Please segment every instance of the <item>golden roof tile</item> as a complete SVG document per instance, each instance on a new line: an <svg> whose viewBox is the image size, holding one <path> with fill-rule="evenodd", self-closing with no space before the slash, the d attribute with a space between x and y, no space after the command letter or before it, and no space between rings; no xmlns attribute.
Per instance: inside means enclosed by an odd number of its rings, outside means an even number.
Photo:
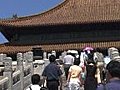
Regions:
<svg viewBox="0 0 120 90"><path fill-rule="evenodd" d="M12 53L25 52L33 50L31 49L36 47L40 47L43 49L41 50L48 51L54 51L52 50L57 51L62 51L70 49L74 49L81 50L87 46L90 46L94 48L100 47L98 48L106 48L106 49L110 47L118 47L119 49L120 45L120 41L114 41L112 42L97 42L83 43L78 43L64 44L58 44L44 45L22 45L18 46L10 45L0 45L0 53L7 53L5 54L10 53Z"/></svg>
<svg viewBox="0 0 120 90"><path fill-rule="evenodd" d="M83 23L100 22L105 22L116 21L120 21L120 0L63 0L65 1L56 7L50 10L40 14L29 16L23 17L19 17L15 19L10 20L6 20L0 21L3 25L20 26L18 27L25 26L46 25L63 24L70 24Z"/></svg>

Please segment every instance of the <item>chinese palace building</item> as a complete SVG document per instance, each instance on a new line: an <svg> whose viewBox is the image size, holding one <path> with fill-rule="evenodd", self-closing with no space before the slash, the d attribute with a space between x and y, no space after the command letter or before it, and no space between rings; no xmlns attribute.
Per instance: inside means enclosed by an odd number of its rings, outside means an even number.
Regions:
<svg viewBox="0 0 120 90"><path fill-rule="evenodd" d="M43 13L42 13L35 15L23 17L18 17L10 19L2 20L0 20L0 30L2 34L6 37L9 42L0 45L0 53L5 53L11 55L12 55L19 52L24 52L29 51L33 49L33 47L41 47L43 51L50 52L54 50L54 51L59 52L70 49L81 50L86 46L90 46L94 48L100 47L103 51L108 49L110 47L114 46L118 48L120 48L120 0L65 0L57 6Z"/></svg>

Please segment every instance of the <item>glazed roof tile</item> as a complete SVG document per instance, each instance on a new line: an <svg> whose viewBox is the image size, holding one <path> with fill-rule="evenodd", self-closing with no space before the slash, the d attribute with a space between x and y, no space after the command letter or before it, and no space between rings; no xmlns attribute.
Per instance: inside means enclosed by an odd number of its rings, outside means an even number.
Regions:
<svg viewBox="0 0 120 90"><path fill-rule="evenodd" d="M23 45L25 46L22 45L18 46L12 45L8 45L2 44L4 45L0 45L0 53L7 53L5 54L12 53L25 52L30 51L33 49L31 48L40 47L43 49L41 50L48 51L54 51L52 50L57 51L62 51L70 49L80 49L81 50L87 46L90 46L94 48L98 48L96 47L102 48L117 47L119 48L120 46L120 41L115 41L113 42L98 42L84 43L75 43L71 44L73 43L69 44L58 44L44 45Z"/></svg>
<svg viewBox="0 0 120 90"><path fill-rule="evenodd" d="M120 0L63 0L65 1L56 7L50 10L40 14L29 16L23 17L19 17L15 19L8 20L4 20L0 21L0 24L4 25L19 26L27 26L42 25L46 25L63 24L67 24L74 23L72 24L79 23L83 23L100 22L118 21L120 20Z"/></svg>

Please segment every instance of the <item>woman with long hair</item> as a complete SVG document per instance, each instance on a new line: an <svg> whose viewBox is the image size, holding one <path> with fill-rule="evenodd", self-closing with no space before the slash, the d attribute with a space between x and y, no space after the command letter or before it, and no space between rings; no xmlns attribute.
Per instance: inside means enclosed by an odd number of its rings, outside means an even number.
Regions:
<svg viewBox="0 0 120 90"><path fill-rule="evenodd" d="M91 53L91 56L90 54L86 63L86 75L84 85L84 90L96 90L97 86L97 81L95 76L97 67L93 59L93 55Z"/></svg>

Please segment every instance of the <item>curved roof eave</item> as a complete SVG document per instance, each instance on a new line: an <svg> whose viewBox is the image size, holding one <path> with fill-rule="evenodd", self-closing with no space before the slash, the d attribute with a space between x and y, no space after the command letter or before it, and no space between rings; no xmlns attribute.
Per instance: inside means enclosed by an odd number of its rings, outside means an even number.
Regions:
<svg viewBox="0 0 120 90"><path fill-rule="evenodd" d="M38 17L39 15L39 17L44 15L45 14L49 14L58 9L62 7L63 6L65 5L63 4L67 4L65 3L69 1L67 0L63 0L62 2L57 4L56 6L49 9L45 11L44 11L41 13L34 14L26 16L21 16L16 18L2 19L0 21L0 25L3 26L11 26L20 27L25 26L23 25L25 24L19 25L14 25L10 23L22 21L29 20L35 17ZM24 25L26 26L31 26L31 25ZM37 23L36 25L32 25L33 26L37 26ZM43 25L44 25L44 24L43 23Z"/></svg>
<svg viewBox="0 0 120 90"><path fill-rule="evenodd" d="M105 1L97 0L64 0L63 2L54 8L45 12L44 12L40 14L29 16L16 18L16 19L9 20L5 20L1 21L1 23L2 25L11 26L21 27L28 26L47 25L51 25L66 24L75 24L88 23L105 22L113 22L120 21L120 0L115 0L113 3L113 0L103 0Z"/></svg>

